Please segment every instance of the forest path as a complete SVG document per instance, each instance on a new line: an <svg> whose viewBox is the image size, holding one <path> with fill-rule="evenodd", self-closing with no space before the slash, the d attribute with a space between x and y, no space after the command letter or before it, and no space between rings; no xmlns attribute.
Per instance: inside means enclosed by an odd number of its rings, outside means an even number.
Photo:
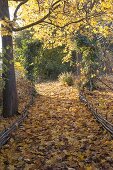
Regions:
<svg viewBox="0 0 113 170"><path fill-rule="evenodd" d="M10 170L66 170L96 170L94 169L113 170L113 142L109 134L104 130L101 127L95 120L91 113L88 111L84 105L80 103L77 89L73 87L65 87L61 85L57 82L49 82L37 85L37 89L39 93L35 101L34 105L30 108L29 112L30 112L29 116L20 128L15 132L7 145L5 145L1 151L1 155L0 164L1 170L7 169Z"/></svg>

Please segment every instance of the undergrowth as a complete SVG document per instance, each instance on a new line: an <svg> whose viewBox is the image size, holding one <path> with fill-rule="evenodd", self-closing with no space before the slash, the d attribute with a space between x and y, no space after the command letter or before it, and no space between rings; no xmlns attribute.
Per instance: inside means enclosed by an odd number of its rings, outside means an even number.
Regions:
<svg viewBox="0 0 113 170"><path fill-rule="evenodd" d="M60 82L64 85L72 86L74 84L74 80L73 75L71 72L63 72L65 73L61 73L58 78L59 82Z"/></svg>

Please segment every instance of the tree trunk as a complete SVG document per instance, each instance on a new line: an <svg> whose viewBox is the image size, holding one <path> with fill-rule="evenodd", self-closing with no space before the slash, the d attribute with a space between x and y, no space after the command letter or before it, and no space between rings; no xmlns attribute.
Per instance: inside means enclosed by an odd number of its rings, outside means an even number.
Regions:
<svg viewBox="0 0 113 170"><path fill-rule="evenodd" d="M5 81L5 86L3 90L3 116L5 117L9 117L17 113L18 111L17 93L16 86L15 72L14 67L13 49L12 31L10 26L10 18L8 4L8 0L1 0L2 12L2 19L3 19L5 24L4 24L1 26L2 30L2 45L3 63L3 72L2 76L4 81Z"/></svg>

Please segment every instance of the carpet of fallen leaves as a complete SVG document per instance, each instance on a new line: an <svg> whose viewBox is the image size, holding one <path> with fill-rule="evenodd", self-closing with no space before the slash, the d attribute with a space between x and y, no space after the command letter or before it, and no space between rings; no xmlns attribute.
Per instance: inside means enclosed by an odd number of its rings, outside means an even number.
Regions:
<svg viewBox="0 0 113 170"><path fill-rule="evenodd" d="M31 82L30 82L24 78L20 77L17 79L17 84L18 98L19 108L19 112L21 115L21 113L25 107L30 101L32 96L32 90L33 86L32 86ZM18 119L20 115L14 115L16 116L14 116L10 118L2 118L4 117L0 116L0 132L3 130L7 128Z"/></svg>
<svg viewBox="0 0 113 170"><path fill-rule="evenodd" d="M15 132L13 134L9 142L1 149L0 166L1 170L59 170L113 170L113 141L110 136L95 120L90 112L86 108L83 104L80 103L78 95L78 91L73 87L65 87L61 85L57 82L51 83L42 83L36 86L39 93L35 101L34 105L30 108L29 112L30 112L29 116L20 128Z"/></svg>
<svg viewBox="0 0 113 170"><path fill-rule="evenodd" d="M103 77L100 79L110 87L112 88L110 89L105 85L101 82L97 81L98 89L93 91L94 92L85 91L86 97L93 105L101 115L111 123L113 124L113 89L112 91L113 87L113 76L110 75L109 77L108 75Z"/></svg>

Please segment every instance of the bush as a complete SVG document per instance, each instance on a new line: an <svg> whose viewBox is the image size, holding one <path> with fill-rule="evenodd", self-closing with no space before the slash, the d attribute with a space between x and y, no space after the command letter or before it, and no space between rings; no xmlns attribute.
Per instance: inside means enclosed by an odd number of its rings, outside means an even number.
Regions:
<svg viewBox="0 0 113 170"><path fill-rule="evenodd" d="M58 80L64 85L72 86L74 84L74 80L73 76L71 72L66 72L62 73L58 76Z"/></svg>

